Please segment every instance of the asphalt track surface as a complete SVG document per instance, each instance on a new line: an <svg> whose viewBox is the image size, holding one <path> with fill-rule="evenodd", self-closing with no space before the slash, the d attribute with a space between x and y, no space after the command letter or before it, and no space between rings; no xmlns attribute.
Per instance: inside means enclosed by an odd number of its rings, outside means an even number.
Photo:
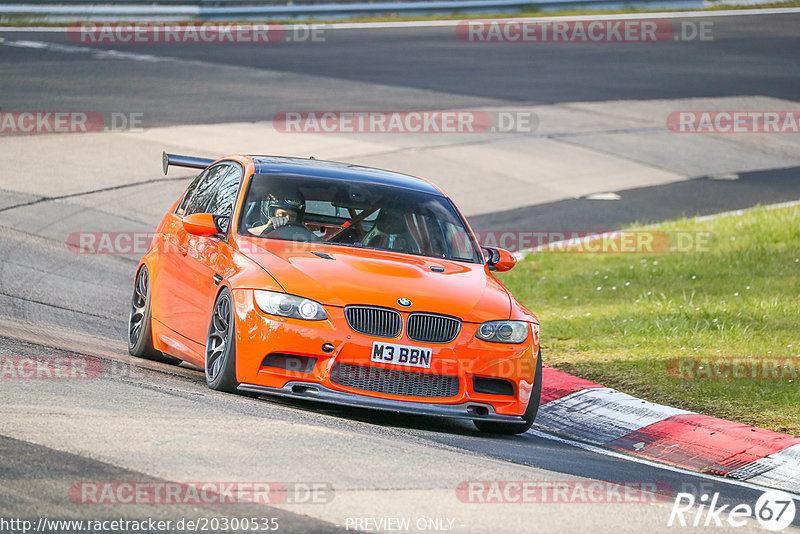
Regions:
<svg viewBox="0 0 800 534"><path fill-rule="evenodd" d="M752 207L757 204L774 204L793 201L800 198L799 168L780 169L742 173L735 180L719 179L704 177L665 185L630 189L620 192L620 200L611 201L582 198L562 201L470 217L470 224L478 230L511 231L532 228L549 228L567 231L580 231L588 228L593 232L608 231L635 224L649 224L668 219L701 216Z"/></svg>
<svg viewBox="0 0 800 534"><path fill-rule="evenodd" d="M0 233L0 307L3 317L0 350L4 356L92 356L107 370L98 379L83 381L8 381L0 391L0 513L4 517L99 518L125 517L278 516L284 532L337 532L344 515L456 515L460 532L616 532L665 531L670 506L633 504L613 506L586 504L459 508L451 502L457 483L468 480L564 480L657 481L694 494L720 492L722 504L754 503L761 492L756 488L588 450L538 431L515 437L481 436L470 423L232 396L209 391L199 370L133 360L124 352L124 338L135 260L111 256L78 257L44 235L46 227L58 223L46 217L70 202L41 203L41 211L12 207L37 199L8 193L3 197L4 220ZM766 95L797 101L800 75L797 59L800 15L714 18L717 35L713 44L666 43L634 45L470 45L453 39L452 29L438 28L331 32L324 43L297 43L256 47L246 45L169 47L129 45L125 52L174 57L181 61L85 61L85 52L67 53L35 48L0 46L0 67L15 75L0 78L2 109L80 108L106 110L145 110L159 125L265 119L286 108L387 107L386 95L362 83L424 92L399 91L393 109L596 100ZM121 481L273 480L329 483L334 489L333 502L317 506L80 506L68 499L69 487L84 480ZM772 193L757 200L758 176L743 176L727 204L693 206L698 213L796 197L796 181L773 173L763 176ZM670 209L656 215L641 206L629 216L607 203L595 209L594 220L613 226L647 213L656 217L678 214L687 184L675 184ZM2 38L71 44L62 33L0 33ZM526 212L529 217L552 216L563 206L539 206ZM271 81L252 77L251 69L270 71ZM331 90L338 80L350 81L346 91ZM576 200L571 213L592 212ZM320 84L293 78L285 73L314 77ZM490 225L513 224L513 214ZM632 201L648 196L645 191L631 196ZM245 74L228 65L248 67Z"/></svg>
<svg viewBox="0 0 800 534"><path fill-rule="evenodd" d="M22 109L38 102L68 101L79 109L141 110L155 119L152 125L270 119L276 112L291 109L350 109L357 103L362 110L372 102L386 110L387 97L364 91L334 92L324 84L304 86L299 92L274 91L283 84L281 78L259 84L238 80L237 71L225 69L213 73L209 68L231 66L435 92L423 100L388 100L396 109L456 107L462 102L548 104L563 102L763 95L797 101L800 84L800 65L797 61L799 14L676 19L673 23L713 23L713 41L675 41L648 43L543 43L471 43L459 41L453 27L358 30L338 29L324 32L324 42L285 42L270 44L137 44L95 45L76 42L63 33L0 33L5 39L38 41L179 59L184 63L167 62L132 66L128 63L82 61L85 54L1 48L0 65L9 69L25 66L29 76L1 81L4 109ZM48 65L47 77L41 69Z"/></svg>

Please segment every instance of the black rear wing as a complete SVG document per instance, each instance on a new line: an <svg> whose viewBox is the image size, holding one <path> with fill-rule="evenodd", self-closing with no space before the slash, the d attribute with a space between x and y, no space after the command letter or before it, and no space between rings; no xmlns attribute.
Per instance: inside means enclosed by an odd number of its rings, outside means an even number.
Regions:
<svg viewBox="0 0 800 534"><path fill-rule="evenodd" d="M170 154L163 152L162 157L162 166L164 174L167 174L169 166L174 166L198 169L204 169L213 163L215 160L211 159Z"/></svg>

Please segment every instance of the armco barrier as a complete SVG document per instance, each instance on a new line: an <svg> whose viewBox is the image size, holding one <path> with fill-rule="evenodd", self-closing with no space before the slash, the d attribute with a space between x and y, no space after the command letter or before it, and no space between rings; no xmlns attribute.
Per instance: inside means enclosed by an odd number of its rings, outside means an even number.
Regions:
<svg viewBox="0 0 800 534"><path fill-rule="evenodd" d="M330 18L388 14L458 13L511 12L538 7L542 11L569 8L613 8L622 6L660 8L698 8L704 5L704 0L635 0L631 2L621 2L617 0L432 0L353 2L336 2L318 3L308 0L290 2L271 0L193 0L130 0L102 3L97 0L28 0L23 3L0 3L0 19L87 20L96 19L153 20L182 20L265 19L324 17Z"/></svg>

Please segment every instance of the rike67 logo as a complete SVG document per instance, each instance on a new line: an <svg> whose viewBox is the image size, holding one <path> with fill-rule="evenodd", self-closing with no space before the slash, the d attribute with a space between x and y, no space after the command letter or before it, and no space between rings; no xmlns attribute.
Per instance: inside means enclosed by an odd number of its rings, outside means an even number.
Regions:
<svg viewBox="0 0 800 534"><path fill-rule="evenodd" d="M720 494L715 492L712 497L705 493L697 500L692 493L677 493L667 526L688 527L695 529L699 527L742 527L748 525L749 518L754 517L761 526L771 531L780 531L786 529L794 521L796 514L796 504L793 496L785 492L777 490L770 490L763 493L756 502L754 507L748 504L738 504L734 506L719 504Z"/></svg>

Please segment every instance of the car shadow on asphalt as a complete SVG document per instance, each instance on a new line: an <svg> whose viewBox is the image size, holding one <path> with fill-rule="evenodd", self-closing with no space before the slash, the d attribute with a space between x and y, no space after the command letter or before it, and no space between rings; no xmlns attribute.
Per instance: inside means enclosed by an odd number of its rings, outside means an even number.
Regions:
<svg viewBox="0 0 800 534"><path fill-rule="evenodd" d="M477 436L490 436L479 431L470 421L457 419L410 414L363 408L343 406L301 399L283 399L264 395L258 400L301 410L379 426L462 435ZM498 437L509 437L507 436L494 436Z"/></svg>

